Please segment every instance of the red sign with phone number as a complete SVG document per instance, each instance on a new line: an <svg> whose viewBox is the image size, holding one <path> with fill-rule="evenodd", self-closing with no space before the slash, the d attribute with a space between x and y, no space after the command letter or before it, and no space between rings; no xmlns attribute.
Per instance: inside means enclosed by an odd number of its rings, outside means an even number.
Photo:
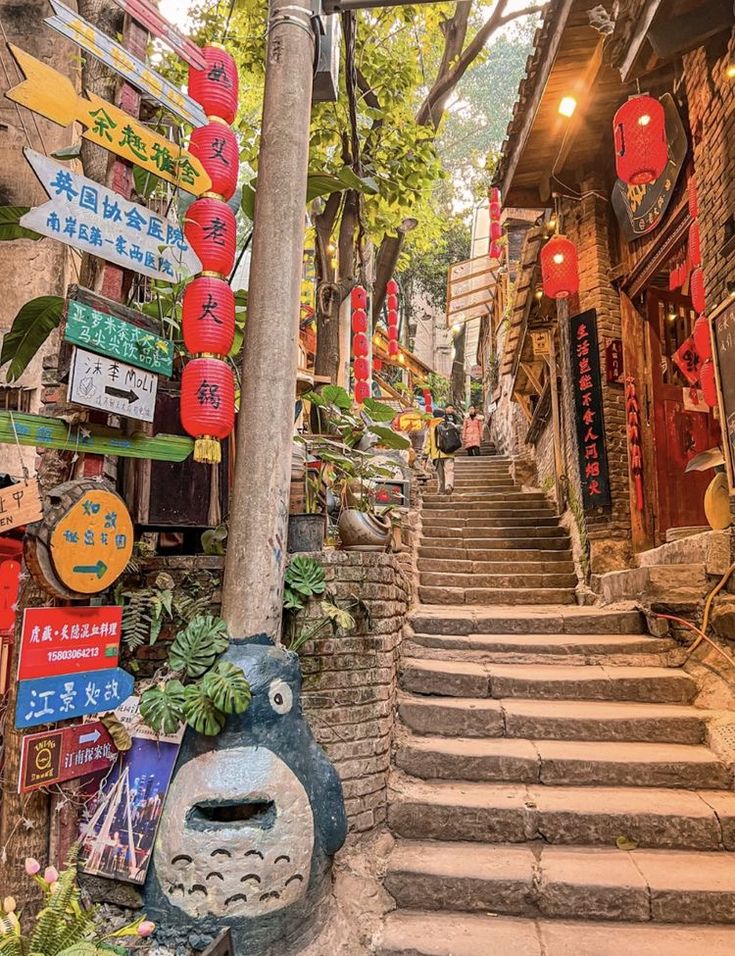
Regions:
<svg viewBox="0 0 735 956"><path fill-rule="evenodd" d="M27 608L24 614L18 672L18 681L112 668L118 664L122 617L122 606L88 606L82 607Z"/></svg>

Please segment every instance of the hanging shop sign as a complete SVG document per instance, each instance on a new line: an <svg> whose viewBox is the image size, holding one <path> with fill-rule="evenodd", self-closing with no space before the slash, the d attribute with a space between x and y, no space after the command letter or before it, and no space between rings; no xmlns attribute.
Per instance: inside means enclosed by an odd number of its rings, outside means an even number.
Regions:
<svg viewBox="0 0 735 956"><path fill-rule="evenodd" d="M182 229L171 220L153 213L150 209L125 199L115 192L28 148L24 148L25 155L51 200L33 209L20 218L20 225L127 269L164 281L177 282L186 275L201 271L201 263L184 236Z"/></svg>
<svg viewBox="0 0 735 956"><path fill-rule="evenodd" d="M43 509L38 482L35 478L24 482L20 482L0 490L0 535L14 528L40 520L43 514Z"/></svg>
<svg viewBox="0 0 735 956"><path fill-rule="evenodd" d="M26 735L22 738L21 747L19 784L18 789L20 793L26 793L86 775L109 770L117 758L118 752L104 725L99 720L44 732Z"/></svg>
<svg viewBox="0 0 735 956"><path fill-rule="evenodd" d="M685 162L688 149L687 136L674 99L668 92L659 99L665 111L669 158L661 175L653 182L641 185L632 185L617 179L612 192L612 204L624 237L629 243L655 229L661 222L669 206L677 181Z"/></svg>
<svg viewBox="0 0 735 956"><path fill-rule="evenodd" d="M87 453L159 461L182 462L192 454L193 440L186 436L164 434L149 436L139 432L127 437L112 429L90 424L71 425L67 422L38 415L5 411L0 411L0 443L36 447L43 447L76 453Z"/></svg>
<svg viewBox="0 0 735 956"><path fill-rule="evenodd" d="M534 357L543 357L549 355L549 335L545 329L540 331L530 331L529 333Z"/></svg>
<svg viewBox="0 0 735 956"><path fill-rule="evenodd" d="M67 305L64 339L98 353L165 376L171 376L173 371L173 342L163 339L144 329L111 315L100 312L75 300L69 300Z"/></svg>
<svg viewBox="0 0 735 956"><path fill-rule="evenodd" d="M28 680L83 671L90 671L114 667L118 664L122 622L122 606L108 606L62 607L41 607L24 609L18 669L18 680Z"/></svg>
<svg viewBox="0 0 735 956"><path fill-rule="evenodd" d="M198 196L211 188L211 180L198 158L136 120L124 111L91 93L84 95L78 94L69 78L31 56L16 46L9 44L10 50L27 79L6 92L6 97L64 127L77 120L85 129L84 138L170 183Z"/></svg>
<svg viewBox="0 0 735 956"><path fill-rule="evenodd" d="M199 105L187 95L89 22L57 0L49 0L55 15L46 19L46 24L75 43L86 52L91 54L144 94L150 97L170 112L194 127L202 126L207 123L206 115Z"/></svg>
<svg viewBox="0 0 735 956"><path fill-rule="evenodd" d="M155 374L122 362L117 359L89 352L85 349L75 348L71 366L69 385L69 401L107 412L149 422L154 420L158 378Z"/></svg>
<svg viewBox="0 0 735 956"><path fill-rule="evenodd" d="M622 339L613 339L608 341L605 348L606 366L606 381L610 384L623 384L624 380L623 347Z"/></svg>
<svg viewBox="0 0 735 956"><path fill-rule="evenodd" d="M152 35L165 42L186 62L200 71L206 67L206 62L200 48L164 18L156 8L146 0L115 0L116 4L149 31Z"/></svg>
<svg viewBox="0 0 735 956"><path fill-rule="evenodd" d="M20 681L18 685L15 726L19 729L51 723L112 710L120 706L133 692L134 680L131 674L117 667L103 670L62 675L28 681Z"/></svg>
<svg viewBox="0 0 735 956"><path fill-rule="evenodd" d="M611 502L606 444L605 438L596 313L594 309L569 318L569 337L580 477L585 511L609 507Z"/></svg>

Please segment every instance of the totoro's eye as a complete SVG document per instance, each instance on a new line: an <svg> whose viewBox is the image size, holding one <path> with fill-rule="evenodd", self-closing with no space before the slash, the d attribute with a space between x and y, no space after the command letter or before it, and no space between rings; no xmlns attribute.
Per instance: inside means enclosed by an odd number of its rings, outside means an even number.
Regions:
<svg viewBox="0 0 735 956"><path fill-rule="evenodd" d="M293 702L293 693L289 685L282 680L277 679L272 682L269 688L269 699L271 706L277 714L284 715L290 712Z"/></svg>

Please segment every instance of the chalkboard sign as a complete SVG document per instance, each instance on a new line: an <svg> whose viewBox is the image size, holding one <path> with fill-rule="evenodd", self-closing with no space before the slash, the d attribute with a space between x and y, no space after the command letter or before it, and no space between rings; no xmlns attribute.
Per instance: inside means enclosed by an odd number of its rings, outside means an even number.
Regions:
<svg viewBox="0 0 735 956"><path fill-rule="evenodd" d="M730 493L735 495L735 301L729 300L714 313L711 320L713 343L713 354L719 403L720 420Z"/></svg>

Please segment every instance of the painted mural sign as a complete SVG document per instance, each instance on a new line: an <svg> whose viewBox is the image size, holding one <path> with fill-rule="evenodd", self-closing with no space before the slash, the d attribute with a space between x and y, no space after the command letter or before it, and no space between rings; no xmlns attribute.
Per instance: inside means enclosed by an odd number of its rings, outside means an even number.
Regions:
<svg viewBox="0 0 735 956"><path fill-rule="evenodd" d="M69 390L69 401L104 411L150 422L154 420L157 389L157 375L124 363L115 358L100 355L78 348L74 352L70 373Z"/></svg>
<svg viewBox="0 0 735 956"><path fill-rule="evenodd" d="M115 192L28 148L23 152L51 200L33 209L20 218L20 223L27 228L125 268L156 279L172 282L201 271L201 263L186 241L181 227L143 206L125 199Z"/></svg>
<svg viewBox="0 0 735 956"><path fill-rule="evenodd" d="M205 126L208 121L203 109L190 97L179 90L173 83L161 76L123 47L58 0L49 0L55 15L46 19L46 23L62 35L73 41L86 52L94 56L143 93L151 97L170 112L194 127Z"/></svg>
<svg viewBox="0 0 735 956"><path fill-rule="evenodd" d="M605 437L596 314L594 309L569 318L569 338L580 478L585 511L609 507L611 503L607 454Z"/></svg>
<svg viewBox="0 0 735 956"><path fill-rule="evenodd" d="M41 607L24 609L18 669L18 680L27 680L82 671L89 671L115 667L118 663L122 621L122 606L63 607Z"/></svg>
<svg viewBox="0 0 735 956"><path fill-rule="evenodd" d="M86 775L109 770L117 758L118 752L104 725L99 720L39 733L26 735L22 738L19 783L18 789L20 793L26 793Z"/></svg>
<svg viewBox="0 0 735 956"><path fill-rule="evenodd" d="M19 729L47 724L102 712L113 710L122 704L133 692L134 680L131 674L117 667L96 671L61 675L40 679L19 682L16 709L15 727Z"/></svg>
<svg viewBox="0 0 735 956"><path fill-rule="evenodd" d="M64 337L68 341L87 348L95 352L165 376L170 376L173 371L173 342L163 339L144 329L111 315L103 313L87 305L71 299L67 304L67 314Z"/></svg>
<svg viewBox="0 0 735 956"><path fill-rule="evenodd" d="M69 78L31 56L16 46L9 44L10 50L27 79L6 92L7 97L59 125L66 126L76 121L85 127L84 138L186 191L198 196L211 188L211 180L200 161L190 153L136 120L124 111L92 93L78 94Z"/></svg>
<svg viewBox="0 0 735 956"><path fill-rule="evenodd" d="M43 514L43 509L38 482L35 478L27 481L16 483L6 488L0 489L0 535L14 528L40 520Z"/></svg>
<svg viewBox="0 0 735 956"><path fill-rule="evenodd" d="M207 66L200 48L164 18L156 8L146 0L114 0L118 5L135 20L143 26L153 35L166 43L186 62L197 69L202 70Z"/></svg>

